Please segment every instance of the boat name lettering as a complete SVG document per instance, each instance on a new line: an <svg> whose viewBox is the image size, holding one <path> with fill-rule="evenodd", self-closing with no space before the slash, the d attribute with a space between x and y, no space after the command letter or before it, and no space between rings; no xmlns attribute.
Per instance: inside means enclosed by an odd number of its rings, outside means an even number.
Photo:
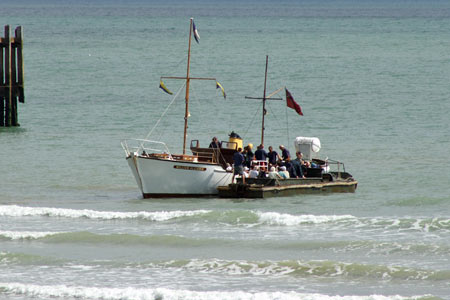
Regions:
<svg viewBox="0 0 450 300"><path fill-rule="evenodd" d="M174 165L174 168L177 169L189 170L198 171L206 171L206 168L200 167L185 166L179 165Z"/></svg>

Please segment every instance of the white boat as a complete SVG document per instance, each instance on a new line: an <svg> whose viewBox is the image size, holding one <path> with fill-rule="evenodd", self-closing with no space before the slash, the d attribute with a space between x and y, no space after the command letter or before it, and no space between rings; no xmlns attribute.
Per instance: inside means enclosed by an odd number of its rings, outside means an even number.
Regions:
<svg viewBox="0 0 450 300"><path fill-rule="evenodd" d="M228 163L232 162L232 156L239 144L233 141L223 142L221 148L201 148L197 140L191 141L190 148L193 154L186 154L186 145L189 111L189 85L191 80L216 80L216 86L222 88L215 78L199 78L190 76L190 58L192 34L197 40L198 36L192 17L190 23L187 69L187 77L162 77L160 78L179 79L184 80L186 89L185 104L183 150L183 154L172 154L164 142L145 139L126 140L121 143L126 155L126 159L130 167L144 198L161 197L190 197L218 195L217 187L231 183L232 177L232 171L226 169ZM166 91L165 85L160 86Z"/></svg>

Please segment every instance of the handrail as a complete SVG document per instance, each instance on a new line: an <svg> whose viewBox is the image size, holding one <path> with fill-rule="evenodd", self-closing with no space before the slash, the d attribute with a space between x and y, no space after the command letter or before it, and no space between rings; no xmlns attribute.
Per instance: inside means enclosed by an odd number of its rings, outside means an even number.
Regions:
<svg viewBox="0 0 450 300"><path fill-rule="evenodd" d="M217 158L216 157L215 152L197 152L197 150L195 154L201 162L202 159L211 160L212 163L216 163L217 162Z"/></svg>
<svg viewBox="0 0 450 300"><path fill-rule="evenodd" d="M263 167L267 168L268 166L268 161L266 160L252 160L251 163L252 166Z"/></svg>
<svg viewBox="0 0 450 300"><path fill-rule="evenodd" d="M126 139L121 142L122 148L124 149L127 156L130 156L131 153L130 148L134 152L146 151L169 154L167 155L172 158L172 155L166 144L164 142L151 140L143 139ZM133 141L138 142L138 146L131 147L128 145L128 141ZM162 146L163 147L156 148L156 146L154 146L146 147L146 144L154 144Z"/></svg>
<svg viewBox="0 0 450 300"><path fill-rule="evenodd" d="M343 172L345 172L345 167L344 163L339 161L329 159L326 161L330 164L332 164L337 165L338 171L339 174L340 172L340 167L342 164Z"/></svg>

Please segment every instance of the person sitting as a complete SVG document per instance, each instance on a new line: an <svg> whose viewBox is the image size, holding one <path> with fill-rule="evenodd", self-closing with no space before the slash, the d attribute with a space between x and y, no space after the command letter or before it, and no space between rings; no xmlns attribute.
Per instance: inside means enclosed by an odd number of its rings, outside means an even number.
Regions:
<svg viewBox="0 0 450 300"><path fill-rule="evenodd" d="M297 174L296 170L293 164L290 159L290 157L287 157L285 161L284 166L285 166L290 178L299 178Z"/></svg>
<svg viewBox="0 0 450 300"><path fill-rule="evenodd" d="M248 178L249 176L249 168L245 166L244 169L244 174L245 178Z"/></svg>
<svg viewBox="0 0 450 300"><path fill-rule="evenodd" d="M265 167L261 167L259 173L258 178L267 178L268 174L267 175L266 169Z"/></svg>
<svg viewBox="0 0 450 300"><path fill-rule="evenodd" d="M269 176L267 177L274 179L281 179L282 177L276 170L276 168L272 166L270 169Z"/></svg>
<svg viewBox="0 0 450 300"><path fill-rule="evenodd" d="M230 171L230 173L233 169L232 166L228 163L226 165L226 171Z"/></svg>
<svg viewBox="0 0 450 300"><path fill-rule="evenodd" d="M269 164L276 165L278 160L281 160L281 158L277 152L273 150L273 147L271 146L269 146L268 150L269 150L268 154Z"/></svg>
<svg viewBox="0 0 450 300"><path fill-rule="evenodd" d="M221 148L221 144L218 140L217 137L213 137L213 138L209 146L209 148Z"/></svg>
<svg viewBox="0 0 450 300"><path fill-rule="evenodd" d="M282 159L285 160L288 158L290 158L290 154L289 150L284 147L284 145L280 145L279 148L282 152Z"/></svg>
<svg viewBox="0 0 450 300"><path fill-rule="evenodd" d="M308 162L303 160L303 156L301 152L299 150L296 154L297 158L294 160L296 161L300 164L301 168L301 170L302 178L305 178L309 164Z"/></svg>
<svg viewBox="0 0 450 300"><path fill-rule="evenodd" d="M280 168L279 175L284 179L289 179L290 177L285 166L281 166Z"/></svg>
<svg viewBox="0 0 450 300"><path fill-rule="evenodd" d="M252 165L249 173L249 178L257 178L259 174L258 168L259 170L259 168Z"/></svg>
<svg viewBox="0 0 450 300"><path fill-rule="evenodd" d="M264 145L262 144L260 144L255 152L255 158L256 160L265 161L267 159L268 155L268 154L264 149Z"/></svg>
<svg viewBox="0 0 450 300"><path fill-rule="evenodd" d="M292 166L295 170L297 178L305 178L304 173L302 168L301 159L302 155L301 152L296 152L297 159L291 160L291 162Z"/></svg>

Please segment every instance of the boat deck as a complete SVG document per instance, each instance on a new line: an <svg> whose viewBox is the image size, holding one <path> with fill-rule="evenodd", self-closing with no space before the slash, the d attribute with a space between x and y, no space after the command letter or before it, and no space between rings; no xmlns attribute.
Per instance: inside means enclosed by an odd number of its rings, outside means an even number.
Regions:
<svg viewBox="0 0 450 300"><path fill-rule="evenodd" d="M344 172L342 176L337 177L337 174L331 173L326 173L321 177L298 179L280 179L258 178L247 178L245 184L242 183L242 179L238 179L237 183L233 183L226 186L219 186L218 189L220 198L262 198L278 196L289 196L298 194L325 193L350 193L355 192L357 185L357 181L352 178L350 174Z"/></svg>

